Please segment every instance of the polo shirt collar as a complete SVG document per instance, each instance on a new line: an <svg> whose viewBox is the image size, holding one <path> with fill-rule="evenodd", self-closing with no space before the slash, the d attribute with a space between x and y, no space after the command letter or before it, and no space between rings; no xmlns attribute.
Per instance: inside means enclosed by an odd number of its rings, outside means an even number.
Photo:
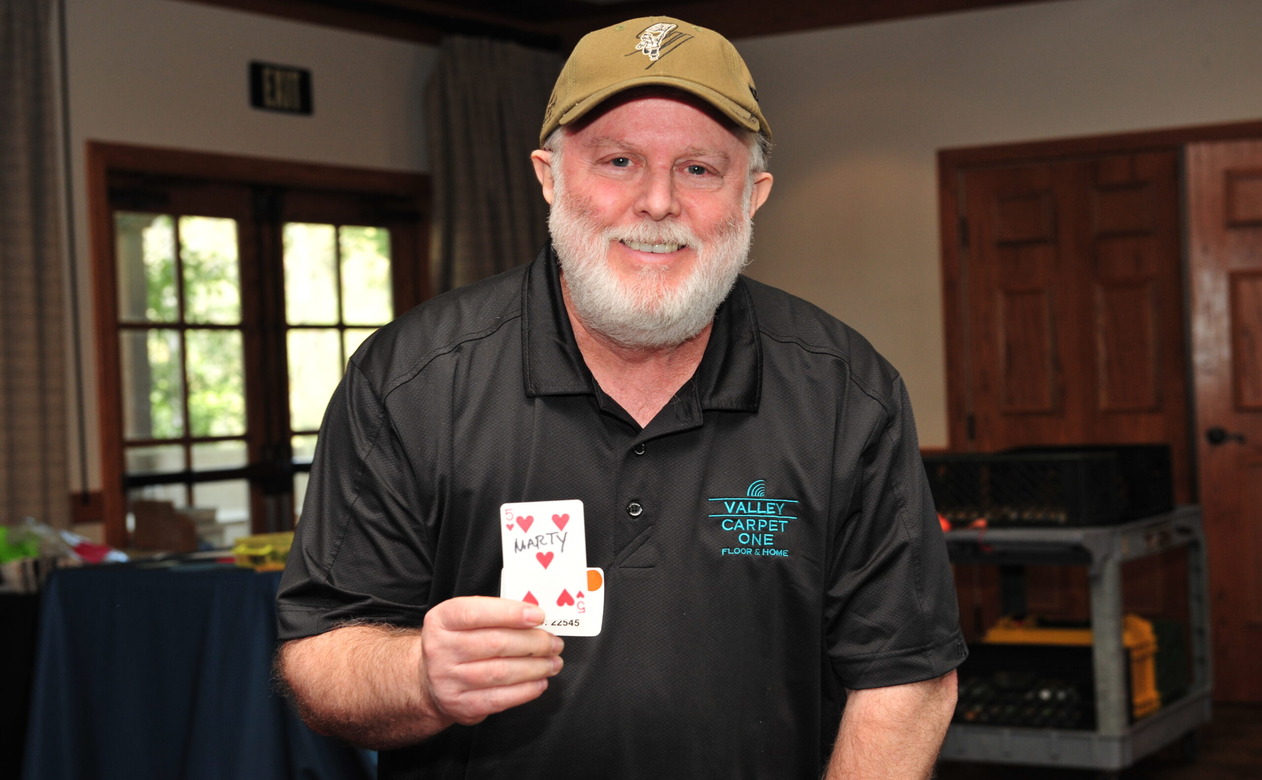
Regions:
<svg viewBox="0 0 1262 780"><path fill-rule="evenodd" d="M555 395L596 394L596 384L579 351L561 292L559 262L549 245L531 265L524 277L522 293L523 347L525 390L528 397ZM692 380L680 390L680 395L694 394L702 410L757 412L761 394L762 354L755 311L743 278L738 278L736 285L717 311L711 335L700 365Z"/></svg>

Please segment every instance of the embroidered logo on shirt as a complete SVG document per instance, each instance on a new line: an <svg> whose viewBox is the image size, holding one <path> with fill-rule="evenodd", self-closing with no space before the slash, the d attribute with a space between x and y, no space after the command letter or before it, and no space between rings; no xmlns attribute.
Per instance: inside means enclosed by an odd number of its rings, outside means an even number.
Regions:
<svg viewBox="0 0 1262 780"><path fill-rule="evenodd" d="M708 498L710 510L708 518L717 524L725 544L719 551L721 556L790 557L787 535L793 521L797 519L798 499L768 498L764 480L756 480L747 487L745 496Z"/></svg>

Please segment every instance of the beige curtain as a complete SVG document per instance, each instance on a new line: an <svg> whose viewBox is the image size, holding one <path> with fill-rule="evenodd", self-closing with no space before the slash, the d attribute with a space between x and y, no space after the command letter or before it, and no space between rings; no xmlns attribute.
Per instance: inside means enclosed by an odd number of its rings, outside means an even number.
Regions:
<svg viewBox="0 0 1262 780"><path fill-rule="evenodd" d="M546 209L528 157L537 146L543 112L562 63L559 55L506 42L451 36L442 42L436 67L425 96L434 201L433 208L431 257L435 290L441 292L486 277L533 259L547 238Z"/></svg>
<svg viewBox="0 0 1262 780"><path fill-rule="evenodd" d="M69 523L63 290L63 261L60 236L58 156L53 70L54 52L52 33L54 0L3 0L0 4L0 351L0 524L17 524L28 516L59 528Z"/></svg>

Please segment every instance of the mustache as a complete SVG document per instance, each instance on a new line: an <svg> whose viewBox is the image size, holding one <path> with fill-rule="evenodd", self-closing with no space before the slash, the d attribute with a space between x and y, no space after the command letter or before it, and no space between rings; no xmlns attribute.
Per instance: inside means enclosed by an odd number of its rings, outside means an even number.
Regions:
<svg viewBox="0 0 1262 780"><path fill-rule="evenodd" d="M704 243L691 229L675 220L658 221L646 220L635 224L608 227L601 232L607 241L632 242L650 244L673 244L684 245L694 249L704 248Z"/></svg>

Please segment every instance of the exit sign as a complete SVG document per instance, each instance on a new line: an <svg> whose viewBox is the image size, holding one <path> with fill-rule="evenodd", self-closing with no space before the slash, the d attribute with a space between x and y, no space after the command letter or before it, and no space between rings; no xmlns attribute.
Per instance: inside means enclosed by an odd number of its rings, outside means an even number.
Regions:
<svg viewBox="0 0 1262 780"><path fill-rule="evenodd" d="M250 104L255 108L286 113L308 115L312 114L312 83L310 71L306 69L259 62L250 62L249 70Z"/></svg>

